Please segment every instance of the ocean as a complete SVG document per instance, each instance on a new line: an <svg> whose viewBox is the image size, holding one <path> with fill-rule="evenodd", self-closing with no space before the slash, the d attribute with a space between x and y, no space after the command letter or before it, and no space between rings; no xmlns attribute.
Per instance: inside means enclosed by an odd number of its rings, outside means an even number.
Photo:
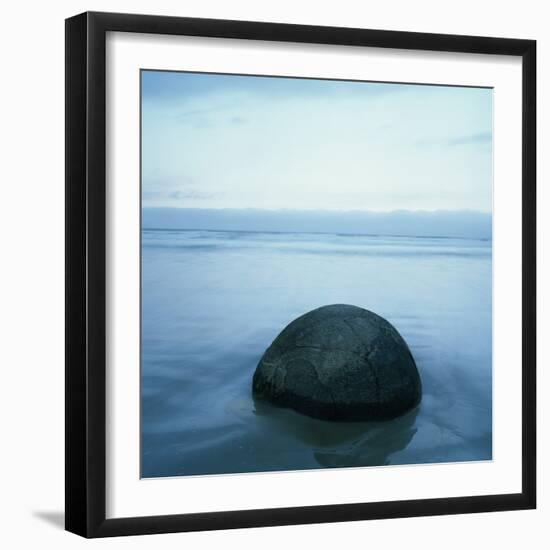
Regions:
<svg viewBox="0 0 550 550"><path fill-rule="evenodd" d="M143 229L142 238L141 431L141 477L180 476L311 469L491 460L492 452L492 240L370 235ZM287 324L300 315L320 306L341 303L359 306L383 316L394 325L408 343L422 378L423 396L419 407L403 416L391 421L342 423L323 421L254 401L251 392L252 375L264 351Z"/></svg>

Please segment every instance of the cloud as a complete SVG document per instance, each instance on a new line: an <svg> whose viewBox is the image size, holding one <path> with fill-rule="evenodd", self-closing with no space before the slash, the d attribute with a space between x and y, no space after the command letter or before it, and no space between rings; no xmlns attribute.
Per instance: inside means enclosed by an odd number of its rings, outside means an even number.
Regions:
<svg viewBox="0 0 550 550"><path fill-rule="evenodd" d="M465 145L486 144L492 142L492 132L481 132L456 138L448 140L448 145L454 146Z"/></svg>
<svg viewBox="0 0 550 550"><path fill-rule="evenodd" d="M194 179L181 173L177 178L163 177L154 177L144 178L142 182L142 200L145 206L159 206L167 204L172 204L177 205L183 202L188 203L213 199L220 194L211 191L198 188Z"/></svg>
<svg viewBox="0 0 550 550"><path fill-rule="evenodd" d="M483 145L492 143L492 132L479 132L477 133L469 134L450 138L420 139L414 143L418 146L452 146L450 147L466 145Z"/></svg>
<svg viewBox="0 0 550 550"><path fill-rule="evenodd" d="M239 116L234 116L230 118L230 123L235 126L240 126L244 124L246 124L247 120L245 117Z"/></svg>
<svg viewBox="0 0 550 550"><path fill-rule="evenodd" d="M178 115L176 119L183 121L187 121L187 119L211 114L217 112L225 110L223 107L213 107L211 108L205 108L197 109L186 111Z"/></svg>
<svg viewBox="0 0 550 550"><path fill-rule="evenodd" d="M162 201L166 200L170 201L193 200L202 200L214 198L215 194L213 193L199 191L191 189L182 191L180 190L175 191L153 190L146 190L142 191L142 199L147 202L152 201Z"/></svg>

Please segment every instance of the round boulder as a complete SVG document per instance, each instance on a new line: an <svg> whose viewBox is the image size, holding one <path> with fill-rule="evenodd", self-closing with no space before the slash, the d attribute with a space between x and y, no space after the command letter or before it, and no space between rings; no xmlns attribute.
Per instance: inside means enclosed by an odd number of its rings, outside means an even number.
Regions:
<svg viewBox="0 0 550 550"><path fill-rule="evenodd" d="M326 420L353 421L382 420L394 418L415 407L421 399L421 380L413 357L405 341L391 324L383 318L367 310L351 305L336 304L321 307L296 318L280 333L261 358L253 377L253 393L255 397L279 406L291 408L309 416Z"/></svg>

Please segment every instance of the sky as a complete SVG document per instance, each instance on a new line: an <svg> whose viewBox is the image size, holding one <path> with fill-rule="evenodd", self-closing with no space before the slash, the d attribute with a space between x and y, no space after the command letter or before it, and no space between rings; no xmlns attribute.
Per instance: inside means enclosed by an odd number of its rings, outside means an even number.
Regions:
<svg viewBox="0 0 550 550"><path fill-rule="evenodd" d="M228 75L156 71L142 71L142 203L144 207L231 209L282 209L343 212L354 211L388 212L396 210L469 210L491 213L492 193L492 89Z"/></svg>

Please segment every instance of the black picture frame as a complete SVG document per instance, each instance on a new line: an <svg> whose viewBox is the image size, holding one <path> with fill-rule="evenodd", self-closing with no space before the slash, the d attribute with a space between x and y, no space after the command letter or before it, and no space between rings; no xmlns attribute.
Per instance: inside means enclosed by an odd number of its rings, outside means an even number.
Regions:
<svg viewBox="0 0 550 550"><path fill-rule="evenodd" d="M66 19L66 530L85 537L98 537L267 526L529 509L536 507L536 61L536 42L532 40L434 34L205 19L88 12ZM507 494L352 504L324 505L301 507L106 519L106 411L106 151L106 119L105 100L106 78L105 44L107 31L180 35L258 40L505 55L521 57L522 63L523 109L522 132L522 285L522 492Z"/></svg>

